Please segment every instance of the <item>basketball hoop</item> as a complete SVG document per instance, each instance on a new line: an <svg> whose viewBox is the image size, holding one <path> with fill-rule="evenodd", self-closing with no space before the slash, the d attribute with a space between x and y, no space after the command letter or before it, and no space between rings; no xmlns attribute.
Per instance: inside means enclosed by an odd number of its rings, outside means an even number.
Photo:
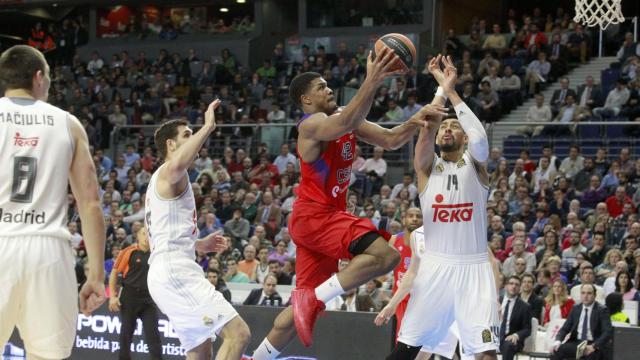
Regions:
<svg viewBox="0 0 640 360"><path fill-rule="evenodd" d="M624 18L621 7L621 0L576 0L575 9L576 14L573 20L577 22L590 27L599 26L604 30L611 24L616 24L624 22Z"/></svg>

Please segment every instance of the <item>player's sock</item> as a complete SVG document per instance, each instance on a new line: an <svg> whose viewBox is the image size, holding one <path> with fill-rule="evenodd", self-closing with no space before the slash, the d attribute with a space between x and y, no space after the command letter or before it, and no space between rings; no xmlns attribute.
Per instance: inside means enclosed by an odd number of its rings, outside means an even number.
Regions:
<svg viewBox="0 0 640 360"><path fill-rule="evenodd" d="M317 287L315 289L316 298L326 304L329 301L345 292L342 287L338 279L336 273L333 276Z"/></svg>
<svg viewBox="0 0 640 360"><path fill-rule="evenodd" d="M253 360L271 360L276 358L280 353L269 341L266 337L263 341L253 353Z"/></svg>

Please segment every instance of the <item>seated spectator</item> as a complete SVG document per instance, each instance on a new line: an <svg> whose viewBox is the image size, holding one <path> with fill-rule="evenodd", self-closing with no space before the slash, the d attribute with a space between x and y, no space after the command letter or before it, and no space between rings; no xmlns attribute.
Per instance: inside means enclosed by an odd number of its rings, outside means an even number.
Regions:
<svg viewBox="0 0 640 360"><path fill-rule="evenodd" d="M244 247L243 254L244 260L239 261L237 266L239 271L242 272L250 278L250 280L256 280L251 278L255 273L258 265L260 261L256 259L256 249L253 245L249 244Z"/></svg>
<svg viewBox="0 0 640 360"><path fill-rule="evenodd" d="M262 196L262 202L257 211L255 223L263 226L267 232L267 236L269 239L273 239L280 229L282 222L282 216L280 207L273 202L273 193L270 191L265 191Z"/></svg>
<svg viewBox="0 0 640 360"><path fill-rule="evenodd" d="M508 276L506 280L505 291L505 295L502 301L501 308L503 316L500 328L500 349L503 360L514 360L515 354L523 349L526 338L530 336L532 330L531 325L532 312L530 306L518 296L520 292L521 278L518 276Z"/></svg>
<svg viewBox="0 0 640 360"><path fill-rule="evenodd" d="M384 114L383 121L396 122L403 120L404 113L403 110L397 103L394 99L389 99L388 104L388 109L386 113Z"/></svg>
<svg viewBox="0 0 640 360"><path fill-rule="evenodd" d="M228 258L226 261L226 267L227 267L224 278L225 281L231 283L231 282L240 283L249 283L250 281L248 276L242 272L238 271L238 265L236 260L232 258Z"/></svg>
<svg viewBox="0 0 640 360"><path fill-rule="evenodd" d="M528 95L532 96L538 92L538 84L546 82L551 68L551 64L547 60L546 53L542 52L539 52L537 59L531 62L527 67L525 78L525 83L528 90Z"/></svg>
<svg viewBox="0 0 640 360"><path fill-rule="evenodd" d="M494 67L497 69L500 69L500 64L499 60L495 59L493 55L492 51L485 51L482 60L478 63L477 72L477 77L481 78L488 74L491 68Z"/></svg>
<svg viewBox="0 0 640 360"><path fill-rule="evenodd" d="M530 53L535 51L539 51L544 50L544 47L548 44L548 40L545 34L539 31L537 24L531 23L530 30L524 41L526 47Z"/></svg>
<svg viewBox="0 0 640 360"><path fill-rule="evenodd" d="M501 29L499 24L493 24L492 29L492 34L485 37L485 40L482 46L482 50L491 50L496 51L499 55L505 52L507 48L507 44L505 36L501 34Z"/></svg>
<svg viewBox="0 0 640 360"><path fill-rule="evenodd" d="M257 258L259 262L256 267L254 273L250 277L251 281L255 281L257 283L263 283L266 276L270 273L268 257L269 253L269 249L265 247L259 248Z"/></svg>
<svg viewBox="0 0 640 360"><path fill-rule="evenodd" d="M232 295L225 282L220 275L220 271L218 269L210 268L207 271L207 279L215 288L218 291L222 294L226 301L231 302L232 300Z"/></svg>
<svg viewBox="0 0 640 360"><path fill-rule="evenodd" d="M287 252L287 246L288 244L283 240L279 240L276 245L274 250L270 253L268 259L269 261L273 260L277 260L280 264L284 264L286 262L285 261L289 259L289 255Z"/></svg>
<svg viewBox="0 0 640 360"><path fill-rule="evenodd" d="M601 86L594 84L594 77L590 75L586 77L585 84L578 86L577 98L578 105L585 109L590 110L601 104L602 98L602 91Z"/></svg>
<svg viewBox="0 0 640 360"><path fill-rule="evenodd" d="M500 112L500 107L499 98L497 94L491 87L490 82L485 80L481 82L481 91L477 94L476 99L477 104L478 108L478 118L485 123L491 123L497 120Z"/></svg>
<svg viewBox="0 0 640 360"><path fill-rule="evenodd" d="M637 290L634 286L632 282L630 273L627 271L620 271L617 275L615 281L615 292L622 295L624 301L629 301L636 300Z"/></svg>
<svg viewBox="0 0 640 360"><path fill-rule="evenodd" d="M371 299L373 303L374 307L374 311L380 311L388 302L390 300L389 297L382 288L382 283L376 279L372 279L365 284L365 288L363 294L364 295L368 295Z"/></svg>
<svg viewBox="0 0 640 360"><path fill-rule="evenodd" d="M482 91L482 82L487 81L490 83L490 88L497 92L501 89L502 82L502 78L498 76L498 68L496 67L490 67L487 74L481 80L481 84L479 84L478 89Z"/></svg>
<svg viewBox="0 0 640 360"><path fill-rule="evenodd" d="M567 105L567 97L572 96L574 101L572 102L575 103L576 95L575 90L570 88L570 80L566 77L564 77L559 80L560 85L560 89L555 90L550 101L550 105L552 110L552 114L555 116L557 115L561 108Z"/></svg>
<svg viewBox="0 0 640 360"><path fill-rule="evenodd" d="M416 92L410 92L407 96L406 106L403 109L403 115L402 120L405 121L407 120L417 113L422 107L422 105L417 103L417 97L415 93Z"/></svg>
<svg viewBox="0 0 640 360"><path fill-rule="evenodd" d="M640 43L634 42L634 37L632 32L627 32L625 35L625 39L616 55L616 56L620 61L621 63L625 63L628 58L632 56L640 56Z"/></svg>
<svg viewBox="0 0 640 360"><path fill-rule="evenodd" d="M497 87L499 94L501 103L503 108L503 112L508 112L522 104L521 87L521 81L519 76L513 73L512 67L508 65L504 67L504 72L500 82L500 86Z"/></svg>
<svg viewBox="0 0 640 360"><path fill-rule="evenodd" d="M280 153L275 159L273 163L276 167L280 175L286 173L286 168L288 163L293 163L296 168L298 168L298 160L296 156L290 152L289 144L283 143L281 146Z"/></svg>
<svg viewBox="0 0 640 360"><path fill-rule="evenodd" d="M283 299L277 291L277 280L275 276L271 274L268 274L263 281L263 285L261 289L253 289L244 301L243 305L272 306L278 307L283 306Z"/></svg>
<svg viewBox="0 0 640 360"><path fill-rule="evenodd" d="M503 268L503 274L506 276L510 276L515 274L520 275L526 272L533 272L536 268L536 258L534 254L529 252L525 251L525 242L522 234L517 237L513 242L513 245L511 255L504 261ZM516 272L517 268L516 266L519 259L525 260L525 267L520 269L518 273Z"/></svg>
<svg viewBox="0 0 640 360"><path fill-rule="evenodd" d="M565 74L568 70L569 55L567 46L561 42L561 35L557 33L552 36L552 42L553 43L549 44L550 49L550 53L549 60L551 64L551 69L550 74L554 79L561 75Z"/></svg>
<svg viewBox="0 0 640 360"><path fill-rule="evenodd" d="M568 38L567 46L572 59L579 59L580 63L583 64L588 60L589 56L588 50L590 41L589 35L585 32L583 26L580 24L576 24L574 31Z"/></svg>
<svg viewBox="0 0 640 360"><path fill-rule="evenodd" d="M616 291L618 276L621 272L628 272L629 268L628 264L623 260L616 262L614 269L613 274L604 281L603 286L605 296L615 291Z"/></svg>
<svg viewBox="0 0 640 360"><path fill-rule="evenodd" d="M525 302L530 306L532 316L536 318L539 324L542 324L543 311L544 305L544 301L542 297L534 293L534 285L536 281L535 277L530 273L525 273L520 277L522 283L519 296ZM534 331L537 329L533 329Z"/></svg>
<svg viewBox="0 0 640 360"><path fill-rule="evenodd" d="M636 213L636 209L631 198L627 195L624 186L617 186L614 195L609 196L605 201L609 215L614 218L618 216L623 213L623 209L626 204L630 204L632 213Z"/></svg>
<svg viewBox="0 0 640 360"><path fill-rule="evenodd" d="M560 319L567 319L568 316L574 304L573 299L568 296L567 289L567 285L560 279L556 279L552 284L551 290L545 299L545 306L543 324L544 325L548 324L551 320Z"/></svg>
<svg viewBox="0 0 640 360"><path fill-rule="evenodd" d="M584 165L584 158L580 154L580 148L576 145L572 145L569 150L569 156L562 160L559 170L565 177L572 180L575 177L577 173L583 169Z"/></svg>
<svg viewBox="0 0 640 360"><path fill-rule="evenodd" d="M630 92L628 88L624 79L621 78L616 81L616 87L610 91L607 96L603 107L598 107L593 109L593 114L601 118L602 119L618 115L623 107L627 102L630 96Z"/></svg>
<svg viewBox="0 0 640 360"><path fill-rule="evenodd" d="M292 285L292 278L288 275L282 271L283 264L276 259L268 260L269 268L269 272L276 277L278 285Z"/></svg>
<svg viewBox="0 0 640 360"><path fill-rule="evenodd" d="M368 197L378 192L382 185L384 176L386 175L387 169L387 163L382 157L384 149L380 147L375 147L373 151L373 157L366 160L362 166L358 170L358 171L367 175L364 182L364 196Z"/></svg>
<svg viewBox="0 0 640 360"><path fill-rule="evenodd" d="M606 298L606 306L609 312L611 321L613 323L625 323L629 324L630 320L628 316L622 311L624 307L624 302L622 294L618 293L610 293Z"/></svg>
<svg viewBox="0 0 640 360"><path fill-rule="evenodd" d="M281 109L281 105L275 102L271 104L271 110L267 115L267 120L271 123L283 123L287 121L286 115L284 111Z"/></svg>
<svg viewBox="0 0 640 360"><path fill-rule="evenodd" d="M536 259L537 263L540 264L543 262L543 258L546 252L551 254L547 256L554 256L561 257L562 255L561 247L560 247L558 234L554 229L549 229L544 232L543 241L543 246L537 246Z"/></svg>
<svg viewBox="0 0 640 360"><path fill-rule="evenodd" d="M575 304L580 304L582 300L581 299L581 291L582 285L589 284L593 285L596 289L596 301L601 304L605 304L605 297L604 292L601 286L595 284L595 273L592 264L588 262L583 262L580 267L579 272L579 282L571 288L571 298L574 300Z"/></svg>

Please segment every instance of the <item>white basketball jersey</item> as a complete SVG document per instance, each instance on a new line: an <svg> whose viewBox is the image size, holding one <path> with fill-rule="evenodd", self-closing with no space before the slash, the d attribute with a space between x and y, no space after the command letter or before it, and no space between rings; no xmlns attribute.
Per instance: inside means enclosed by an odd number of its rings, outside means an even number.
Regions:
<svg viewBox="0 0 640 360"><path fill-rule="evenodd" d="M67 112L44 102L30 99L1 97L0 102L0 174L0 236L44 235L58 237L71 240L71 236L67 229L68 177L75 146L70 129L70 118Z"/></svg>
<svg viewBox="0 0 640 360"><path fill-rule="evenodd" d="M487 228L486 209L488 194L488 188L480 183L476 170L470 155L465 151L461 160L456 163L445 161L436 155L427 186L420 195L420 201L422 209L426 252L431 253L436 253L452 255L463 255L487 253L487 239L486 234Z"/></svg>
<svg viewBox="0 0 640 360"><path fill-rule="evenodd" d="M161 167L153 173L148 186L145 207L145 222L148 229L151 252L149 263L161 254L167 253L178 256L185 256L195 260L195 243L198 234L195 198L190 183L181 195L173 199L163 199L158 194L156 185Z"/></svg>

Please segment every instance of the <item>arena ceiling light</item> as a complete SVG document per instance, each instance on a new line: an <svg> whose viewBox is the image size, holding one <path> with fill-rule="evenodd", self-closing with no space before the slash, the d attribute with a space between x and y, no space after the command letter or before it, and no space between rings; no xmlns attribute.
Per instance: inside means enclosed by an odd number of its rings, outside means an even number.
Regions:
<svg viewBox="0 0 640 360"><path fill-rule="evenodd" d="M246 0L236 0L237 3L242 4L246 3Z"/></svg>
<svg viewBox="0 0 640 360"><path fill-rule="evenodd" d="M225 12L225 13L229 11L229 9L225 7L221 7L219 11L221 12Z"/></svg>

